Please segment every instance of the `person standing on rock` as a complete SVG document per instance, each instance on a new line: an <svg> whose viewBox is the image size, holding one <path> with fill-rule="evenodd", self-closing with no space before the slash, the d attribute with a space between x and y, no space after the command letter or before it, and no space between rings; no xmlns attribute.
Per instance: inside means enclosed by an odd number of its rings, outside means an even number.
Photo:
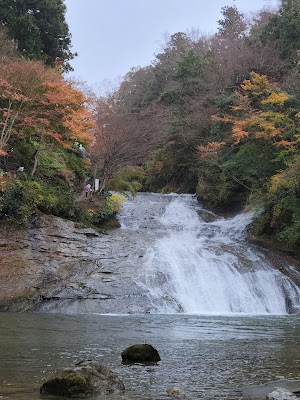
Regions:
<svg viewBox="0 0 300 400"><path fill-rule="evenodd" d="M84 189L86 197L85 195L85 197L88 198L88 195L91 190L91 185L89 182L85 187Z"/></svg>

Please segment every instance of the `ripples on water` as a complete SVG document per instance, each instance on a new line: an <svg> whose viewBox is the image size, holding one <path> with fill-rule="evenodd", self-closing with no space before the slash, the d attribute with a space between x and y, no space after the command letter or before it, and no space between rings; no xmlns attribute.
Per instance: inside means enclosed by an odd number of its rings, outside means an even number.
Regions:
<svg viewBox="0 0 300 400"><path fill-rule="evenodd" d="M126 395L122 397L108 396L110 400L123 399L167 399L166 388L173 386L181 387L187 394L189 399L241 399L241 387L250 384L263 383L284 378L299 378L300 351L299 346L300 322L296 316L220 317L184 315L140 315L122 316L85 315L21 314L0 314L0 357L1 361L0 378L0 398L19 400L40 399L39 386L52 371L73 365L80 360L92 359L103 363L116 372L124 382L126 387ZM159 350L162 361L154 366L122 365L120 353L128 346L135 343L150 343Z"/></svg>

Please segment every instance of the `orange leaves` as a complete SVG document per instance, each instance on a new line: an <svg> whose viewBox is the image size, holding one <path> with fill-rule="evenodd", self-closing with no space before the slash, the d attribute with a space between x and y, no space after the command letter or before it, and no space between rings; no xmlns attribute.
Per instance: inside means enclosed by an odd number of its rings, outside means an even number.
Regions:
<svg viewBox="0 0 300 400"><path fill-rule="evenodd" d="M53 82L47 82L44 87L45 87L45 91L44 96L49 104L58 104L61 106L79 106L83 104L86 100L83 94L69 83L61 79Z"/></svg>
<svg viewBox="0 0 300 400"><path fill-rule="evenodd" d="M29 116L25 117L24 117L20 123L19 126L24 127L32 127L39 128L43 127L43 128L50 125L50 121L48 119L39 117L34 115Z"/></svg>
<svg viewBox="0 0 300 400"><path fill-rule="evenodd" d="M213 156L217 154L220 148L225 145L225 142L210 142L205 146L198 146L198 151L199 151L202 158L208 158Z"/></svg>
<svg viewBox="0 0 300 400"><path fill-rule="evenodd" d="M291 148L297 143L294 141L290 141L283 139L275 143L276 146L282 146L286 148Z"/></svg>
<svg viewBox="0 0 300 400"><path fill-rule="evenodd" d="M93 138L92 134L92 130L95 126L92 116L89 111L85 108L81 107L76 110L69 110L63 117L63 126L71 133L70 138L78 141L85 144L90 144Z"/></svg>
<svg viewBox="0 0 300 400"><path fill-rule="evenodd" d="M88 100L83 93L68 82L55 70L46 68L42 63L19 59L6 63L0 64L0 96L2 107L0 111L0 150L7 144L12 135L18 136L22 131L28 134L41 135L52 138L62 146L71 148L75 140L86 145L92 141L93 116L87 108Z"/></svg>
<svg viewBox="0 0 300 400"><path fill-rule="evenodd" d="M94 127L93 116L86 106L88 100L83 93L78 90L69 83L61 79L54 82L48 82L45 86L45 91L43 95L44 99L43 103L45 112L48 113L48 118L52 121L52 125L59 129L62 133L65 141L70 142L78 141L86 145L92 143L92 130Z"/></svg>
<svg viewBox="0 0 300 400"><path fill-rule="evenodd" d="M243 139L249 135L249 132L246 131L237 126L234 126L232 129L232 136L234 140L234 144L237 144Z"/></svg>

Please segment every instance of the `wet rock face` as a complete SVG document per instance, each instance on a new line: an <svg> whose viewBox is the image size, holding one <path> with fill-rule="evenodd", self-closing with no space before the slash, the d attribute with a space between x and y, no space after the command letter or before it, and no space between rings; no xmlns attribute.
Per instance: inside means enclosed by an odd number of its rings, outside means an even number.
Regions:
<svg viewBox="0 0 300 400"><path fill-rule="evenodd" d="M249 251L243 244L238 252L235 240L231 251L227 240L214 248L212 237L220 238L220 225L207 228L210 222L198 224L194 211L196 204L191 195L159 195L144 193L127 202L119 216L121 227L102 235L93 229L80 227L73 222L50 216L40 215L26 231L14 230L10 227L0 227L0 311L32 311L60 313L113 313L118 314L162 312L187 312L191 307L194 313L195 307L191 305L191 298L185 298L184 303L177 292L189 292L183 287L199 287L204 282L198 268L189 267L197 262L182 256L187 249L178 251L175 264L181 265L187 278L187 284L175 274L171 248L176 249L176 241L181 240L181 232L193 226L193 251L198 245L201 252L205 242L205 251L220 258L227 254L230 258L233 254L238 256L240 272L246 272L255 267L254 262L247 258ZM295 300L294 291L290 298L287 282L282 276L280 293L286 293L282 308L286 307L291 312L296 312L299 302ZM294 282L300 282L299 271L291 268L288 261L283 274L291 277ZM262 295L269 301L271 292L262 291ZM193 301L196 305L202 303L197 296ZM241 228L240 221L236 228L238 233ZM217 306L224 310L224 302ZM263 304L260 312L266 308ZM229 232L225 225L224 232ZM233 308L227 304L228 310ZM204 299L205 305L209 299Z"/></svg>
<svg viewBox="0 0 300 400"><path fill-rule="evenodd" d="M127 348L121 353L122 359L123 362L128 363L132 363L157 362L161 360L158 352L152 345L146 344L136 344Z"/></svg>
<svg viewBox="0 0 300 400"><path fill-rule="evenodd" d="M82 362L77 367L60 371L54 374L49 380L44 383L40 389L41 394L46 394L70 397L85 397L91 394L102 394L100 395L115 393L122 393L125 389L123 382L119 379L115 373L100 364L92 362Z"/></svg>
<svg viewBox="0 0 300 400"><path fill-rule="evenodd" d="M30 311L76 313L116 313L147 312L148 303L147 297L141 288L135 284L135 276L139 271L138 266L143 260L138 256L146 250L140 245L138 253L135 248L140 238L136 237L133 241L124 240L125 234L119 234L119 230L113 230L106 234L100 234L95 229L78 227L75 223L51 216L40 216L28 230L16 230L0 227L0 311Z"/></svg>

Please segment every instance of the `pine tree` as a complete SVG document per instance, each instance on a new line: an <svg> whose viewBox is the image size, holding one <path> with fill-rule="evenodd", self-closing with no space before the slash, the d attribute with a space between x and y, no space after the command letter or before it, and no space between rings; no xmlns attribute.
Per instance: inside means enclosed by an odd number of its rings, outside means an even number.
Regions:
<svg viewBox="0 0 300 400"><path fill-rule="evenodd" d="M68 61L74 58L75 54L71 52L71 35L67 24L65 18L66 7L63 0L0 0L0 24L5 27L9 36L16 41L19 52L27 58L35 60L42 60L45 64L53 67L58 59L62 62L64 71L72 70Z"/></svg>

